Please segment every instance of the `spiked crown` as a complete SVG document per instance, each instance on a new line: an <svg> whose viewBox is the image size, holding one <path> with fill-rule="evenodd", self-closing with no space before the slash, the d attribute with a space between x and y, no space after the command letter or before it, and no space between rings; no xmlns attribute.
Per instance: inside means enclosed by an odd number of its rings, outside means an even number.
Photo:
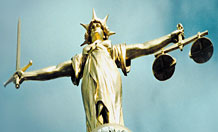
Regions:
<svg viewBox="0 0 218 132"><path fill-rule="evenodd" d="M83 45L92 43L91 36L90 37L91 31L91 30L93 23L100 23L101 25L101 27L104 33L104 38L102 39L106 40L112 35L116 33L111 31L110 31L107 26L106 23L108 18L108 14L104 19L101 19L97 17L94 8L93 10L93 14L91 22L88 24L82 24L81 22L81 24L86 30L85 37L85 41L79 46L83 46Z"/></svg>

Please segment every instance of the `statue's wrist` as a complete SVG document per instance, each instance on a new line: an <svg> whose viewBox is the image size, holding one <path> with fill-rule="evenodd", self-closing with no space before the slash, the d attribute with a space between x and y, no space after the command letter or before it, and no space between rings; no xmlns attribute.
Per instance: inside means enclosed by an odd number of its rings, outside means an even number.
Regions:
<svg viewBox="0 0 218 132"><path fill-rule="evenodd" d="M170 35L171 41L173 43L177 43L178 41L178 35L179 31L177 30L173 31Z"/></svg>
<svg viewBox="0 0 218 132"><path fill-rule="evenodd" d="M176 36L177 36L178 32L178 30L176 30L172 32L171 33L170 35L172 39L173 38Z"/></svg>
<svg viewBox="0 0 218 132"><path fill-rule="evenodd" d="M28 77L28 73L24 72L23 75L22 79L24 80L22 81L27 81L29 76Z"/></svg>

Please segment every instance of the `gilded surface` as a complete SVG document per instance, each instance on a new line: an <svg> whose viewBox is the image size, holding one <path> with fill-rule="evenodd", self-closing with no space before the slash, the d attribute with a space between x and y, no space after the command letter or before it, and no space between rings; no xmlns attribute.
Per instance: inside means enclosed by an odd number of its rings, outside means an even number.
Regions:
<svg viewBox="0 0 218 132"><path fill-rule="evenodd" d="M125 76L130 70L130 64L131 60L141 56L146 55L152 54L158 51L172 42L178 42L174 40L177 38L179 34L183 33L183 30L176 30L169 34L159 38L143 43L133 44L129 45L123 44L112 45L110 40L108 40L109 36L115 34L108 29L106 22L108 18L107 16L103 19L98 19L93 9L93 16L92 21L88 24L81 24L86 30L84 43L81 46L85 45L81 54L75 56L70 60L62 63L56 66L53 66L34 71L29 72L25 72L19 69L14 75L17 79L20 85L23 81L32 80L40 80L40 81L58 78L59 77L71 77L73 84L78 85L82 78L82 88L81 88L84 107L86 115L86 121L87 131L90 132L95 128L103 124L110 123L124 125L123 119L122 106L122 88L121 77L118 68L121 68Z"/></svg>
<svg viewBox="0 0 218 132"><path fill-rule="evenodd" d="M90 45L87 45L83 50L83 55L86 56L86 62L84 65L83 75L82 88L82 93L84 106L86 114L87 127L89 131L94 129L96 127L103 124L104 122L109 123L114 123L123 125L122 102L122 90L121 77L115 62L112 58L116 58L118 61L122 59L117 57L126 57L119 54L122 54L116 49L121 47L117 46L112 47L110 41L106 40L107 41L96 41ZM108 115L107 119L104 119L105 113L102 113L104 108ZM110 52L118 52L114 54ZM97 106L101 104L103 106ZM120 61L116 63L121 63ZM124 46L126 45L121 45Z"/></svg>

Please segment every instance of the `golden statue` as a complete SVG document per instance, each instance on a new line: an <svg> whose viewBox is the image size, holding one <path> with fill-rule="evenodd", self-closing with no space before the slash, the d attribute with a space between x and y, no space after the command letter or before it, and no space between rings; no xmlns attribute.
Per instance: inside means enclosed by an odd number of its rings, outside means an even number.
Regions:
<svg viewBox="0 0 218 132"><path fill-rule="evenodd" d="M34 71L28 72L24 72L31 64L31 63L26 67L20 70L17 69L17 71L14 75L16 85L17 89L23 81L32 80L39 80L41 81L53 79L60 77L71 77L72 81L74 85L79 85L80 79L83 79L81 87L82 95L86 117L86 121L87 131L90 132L100 125L108 123L124 125L122 107L122 83L120 73L118 68L121 68L125 77L130 70L131 60L141 56L152 54L159 51L170 43L174 43L178 42L178 37L182 35L185 31L181 27L169 34L154 40L143 43L126 45L125 43L121 44L112 45L110 40L108 40L109 36L115 34L109 30L106 24L108 17L107 15L104 19L99 19L96 15L93 8L93 16L91 22L88 24L81 24L86 30L84 43L80 45L85 46L81 54L76 55L70 60L62 63L56 66L53 66Z"/></svg>

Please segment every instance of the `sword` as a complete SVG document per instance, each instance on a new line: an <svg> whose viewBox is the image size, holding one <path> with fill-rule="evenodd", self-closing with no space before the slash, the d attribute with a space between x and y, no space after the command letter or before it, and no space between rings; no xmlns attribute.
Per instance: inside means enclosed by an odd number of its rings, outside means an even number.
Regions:
<svg viewBox="0 0 218 132"><path fill-rule="evenodd" d="M16 72L4 83L4 87L6 87L9 83L13 82L14 83L16 88L18 89L20 86L19 82L20 80L19 73L20 71L25 72L32 64L32 60L30 60L28 64L22 68L20 68L20 39L21 31L20 33L21 27L21 25L20 18L18 19L17 34L17 44L16 59Z"/></svg>

